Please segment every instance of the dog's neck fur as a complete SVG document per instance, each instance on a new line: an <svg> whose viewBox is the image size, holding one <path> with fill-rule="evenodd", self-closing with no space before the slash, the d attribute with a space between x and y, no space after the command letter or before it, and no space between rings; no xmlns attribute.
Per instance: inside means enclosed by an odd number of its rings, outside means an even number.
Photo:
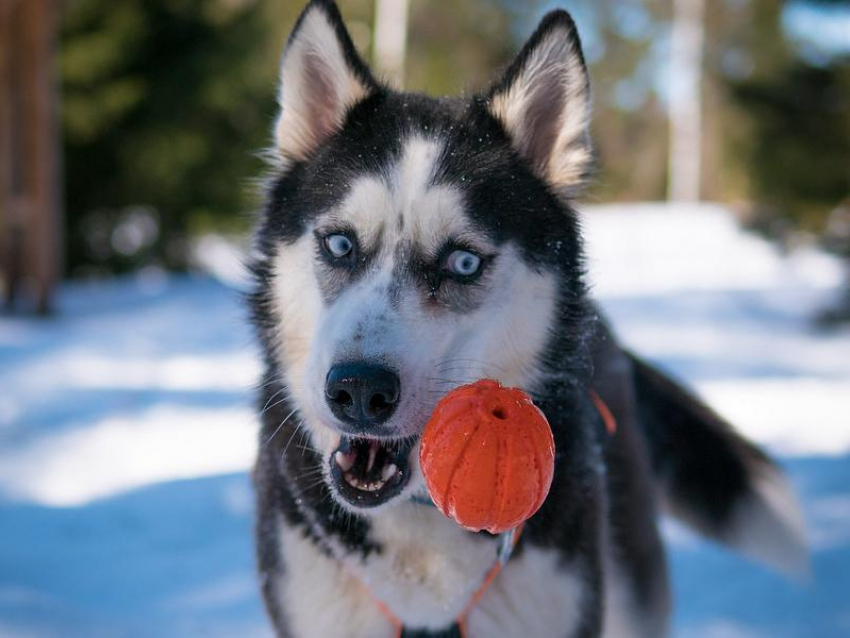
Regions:
<svg viewBox="0 0 850 638"><path fill-rule="evenodd" d="M264 413L264 434L259 467L275 468L277 475L262 482L274 485L275 509L280 511L288 528L295 529L322 555L361 581L380 600L411 626L426 626L456 617L461 612L497 558L497 538L484 532L477 534L467 532L438 512L435 508L412 501L393 505L368 516L348 512L335 502L323 474L323 457L311 447L309 434L298 426L300 420L287 401L274 402L274 395L284 390L270 381L265 387L262 403L269 406ZM599 459L587 454L588 449L599 451L600 445L586 440L588 429L571 427L571 423L586 423L596 417L592 407L577 388L552 383L536 398L551 420L559 456L558 471L550 497L539 513L528 523L516 551L516 559L526 551L557 551L563 560L581 564L581 581L592 580L600 567L586 563L584 537L598 515L588 510L588 503L599 507L598 478Z"/></svg>

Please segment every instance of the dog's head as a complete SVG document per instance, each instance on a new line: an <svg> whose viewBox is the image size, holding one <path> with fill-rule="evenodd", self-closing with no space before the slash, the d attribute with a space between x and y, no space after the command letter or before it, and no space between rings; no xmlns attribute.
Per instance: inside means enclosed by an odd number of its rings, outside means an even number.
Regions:
<svg viewBox="0 0 850 638"><path fill-rule="evenodd" d="M335 497L346 507L365 511L423 491L416 459L417 438L438 399L453 386L485 377L534 391L551 375L568 370L583 305L580 244L568 197L582 183L591 159L587 127L589 107L588 80L575 27L566 12L549 13L505 74L485 93L467 100L439 100L394 91L376 81L355 50L333 2L313 0L302 14L284 51L281 68L280 114L275 127L275 168L259 238L259 306L269 358L322 461Z"/></svg>

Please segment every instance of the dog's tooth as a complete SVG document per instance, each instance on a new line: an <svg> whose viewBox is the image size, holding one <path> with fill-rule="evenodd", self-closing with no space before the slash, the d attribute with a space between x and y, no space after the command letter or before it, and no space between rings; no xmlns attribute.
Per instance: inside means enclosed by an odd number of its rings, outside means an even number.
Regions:
<svg viewBox="0 0 850 638"><path fill-rule="evenodd" d="M353 466L356 459L356 454L349 453L345 453L341 451L337 451L334 456L335 462L340 468L343 472L348 472Z"/></svg>
<svg viewBox="0 0 850 638"><path fill-rule="evenodd" d="M359 488L359 480L353 475L349 473L344 473L344 477L347 483L353 487Z"/></svg>
<svg viewBox="0 0 850 638"><path fill-rule="evenodd" d="M367 475L371 471L374 465L376 458L377 453L380 448L380 444L376 441L370 444L369 449L369 454L367 466L366 471Z"/></svg>
<svg viewBox="0 0 850 638"><path fill-rule="evenodd" d="M398 471L397 465L390 463L383 468L382 473L382 480L385 482L394 476Z"/></svg>

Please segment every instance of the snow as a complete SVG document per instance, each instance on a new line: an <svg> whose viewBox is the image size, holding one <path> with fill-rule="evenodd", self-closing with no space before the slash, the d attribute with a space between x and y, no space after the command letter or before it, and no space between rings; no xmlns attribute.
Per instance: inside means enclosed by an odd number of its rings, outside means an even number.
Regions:
<svg viewBox="0 0 850 638"><path fill-rule="evenodd" d="M850 331L817 332L810 321L816 310L829 304L844 281L845 271L840 261L809 248L786 255L757 236L742 232L730 214L719 206L668 207L644 204L624 207L612 206L585 209L585 230L589 251L588 268L595 289L619 334L632 348L684 379L744 433L783 455L829 454L846 455L850 450Z"/></svg>
<svg viewBox="0 0 850 638"><path fill-rule="evenodd" d="M252 392L260 367L238 288L245 282L233 244L211 236L195 245L195 258L212 276L167 277L154 271L108 283L64 285L57 317L46 319L0 316L0 637L269 636L253 569L252 496L248 473L258 438ZM622 338L637 351L685 380L742 430L780 457L803 501L812 556L812 577L794 583L696 536L675 522L665 521L675 593L674 636L685 638L827 638L850 635L850 425L850 330L817 331L810 316L835 298L845 273L839 262L809 247L786 255L759 238L741 231L727 211L716 206L680 207L647 204L586 208L584 216L593 286Z"/></svg>

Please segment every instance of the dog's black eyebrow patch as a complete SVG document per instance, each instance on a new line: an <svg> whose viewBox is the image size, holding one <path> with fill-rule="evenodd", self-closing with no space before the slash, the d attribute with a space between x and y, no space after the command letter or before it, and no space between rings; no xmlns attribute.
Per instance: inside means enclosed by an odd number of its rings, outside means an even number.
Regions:
<svg viewBox="0 0 850 638"><path fill-rule="evenodd" d="M549 188L515 152L501 125L487 111L482 100L474 100L466 109L459 123L447 132L443 152L438 160L434 184L453 186L463 192L468 208L467 213L476 225L485 229L497 243L512 241L519 246L525 259L532 264L550 264L572 274L580 274L582 254L575 212ZM559 251L549 250L554 244L561 247Z"/></svg>
<svg viewBox="0 0 850 638"><path fill-rule="evenodd" d="M384 113L394 101L387 91L377 91L368 98L352 107L341 130L330 137L328 141L304 160L295 162L271 178L267 189L265 206L260 234L270 233L274 237L285 242L294 242L302 235L309 220L332 209L344 199L354 181L367 175L384 176L396 161L401 151L405 127L390 125L395 119Z"/></svg>

